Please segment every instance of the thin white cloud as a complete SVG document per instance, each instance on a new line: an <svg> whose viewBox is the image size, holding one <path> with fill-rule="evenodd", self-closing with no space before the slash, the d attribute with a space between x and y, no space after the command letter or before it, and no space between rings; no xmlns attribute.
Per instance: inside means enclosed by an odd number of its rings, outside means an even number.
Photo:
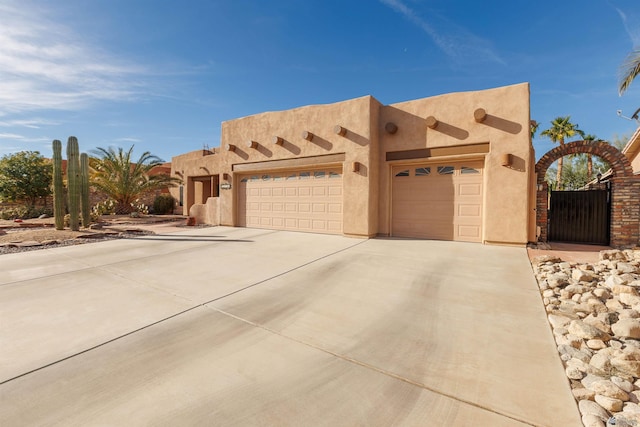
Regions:
<svg viewBox="0 0 640 427"><path fill-rule="evenodd" d="M141 87L131 82L141 80L137 78L145 73L144 68L104 52L88 44L70 28L49 20L50 12L31 3L0 2L0 15L2 19L0 32L0 117L9 113L26 112L50 109L72 110L84 107L98 100L116 100L131 99L139 95Z"/></svg>
<svg viewBox="0 0 640 427"><path fill-rule="evenodd" d="M141 142L142 140L137 138L129 137L124 137L122 138L118 138L114 140L117 142L132 142L136 143L137 142Z"/></svg>
<svg viewBox="0 0 640 427"><path fill-rule="evenodd" d="M38 129L44 126L55 126L61 123L52 120L37 118L32 119L19 119L3 121L0 121L0 127L23 127L33 129Z"/></svg>
<svg viewBox="0 0 640 427"><path fill-rule="evenodd" d="M0 139L5 139L14 140L22 142L39 142L52 141L48 138L44 137L28 137L23 135L11 133L0 133Z"/></svg>
<svg viewBox="0 0 640 427"><path fill-rule="evenodd" d="M615 9L619 15L623 23L625 30L629 36L634 46L640 46L640 18L636 16L632 15L630 16L621 9L615 6Z"/></svg>
<svg viewBox="0 0 640 427"><path fill-rule="evenodd" d="M441 50L450 58L456 61L462 62L472 58L505 64L505 62L494 50L488 41L471 33L467 30L459 26L440 18L436 19L436 16L431 22L420 16L416 11L409 7L400 0L378 0L383 4L391 8L402 15L408 20L421 29L429 36L437 47ZM437 20L443 21L441 23L435 24ZM443 31L437 28L444 27ZM451 31L453 28L455 32Z"/></svg>
<svg viewBox="0 0 640 427"><path fill-rule="evenodd" d="M25 137L21 135L17 134L9 133L0 133L0 139L14 139L21 140L25 139Z"/></svg>

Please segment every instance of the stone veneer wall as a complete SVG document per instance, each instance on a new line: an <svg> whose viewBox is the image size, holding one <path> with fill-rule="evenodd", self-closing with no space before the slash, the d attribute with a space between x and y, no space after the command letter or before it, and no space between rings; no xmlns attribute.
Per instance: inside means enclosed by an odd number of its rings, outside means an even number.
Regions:
<svg viewBox="0 0 640 427"><path fill-rule="evenodd" d="M574 141L555 148L546 153L536 164L537 186L536 224L540 228L539 241L546 242L548 237L547 232L548 186L545 180L546 171L551 164L559 158L567 155L579 153L587 153L600 157L609 163L614 173L611 179L611 210L610 245L616 247L634 247L640 243L640 176L634 176L632 167L629 161L618 149L603 141L594 142L582 141Z"/></svg>

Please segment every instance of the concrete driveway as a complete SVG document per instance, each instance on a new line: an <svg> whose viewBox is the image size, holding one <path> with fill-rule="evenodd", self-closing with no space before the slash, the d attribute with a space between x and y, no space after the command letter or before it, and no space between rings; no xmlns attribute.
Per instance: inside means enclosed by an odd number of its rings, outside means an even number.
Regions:
<svg viewBox="0 0 640 427"><path fill-rule="evenodd" d="M360 240L336 236L218 227L131 239L0 256L0 425L111 425L438 426L580 426L580 418L559 360L525 249L450 242L384 239Z"/></svg>

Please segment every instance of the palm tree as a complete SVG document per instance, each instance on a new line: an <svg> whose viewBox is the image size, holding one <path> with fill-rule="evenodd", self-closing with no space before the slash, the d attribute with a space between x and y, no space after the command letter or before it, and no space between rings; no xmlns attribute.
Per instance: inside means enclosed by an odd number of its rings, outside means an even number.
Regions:
<svg viewBox="0 0 640 427"><path fill-rule="evenodd" d="M138 198L146 193L162 188L175 186L180 180L165 174L159 174L149 175L151 169L164 163L159 157L152 155L149 151L145 152L133 163L131 159L134 146L132 145L127 152L121 148L115 149L111 146L109 149L99 148L91 152L96 156L91 158L92 177L92 185L115 201L117 214L128 214L134 211L133 204Z"/></svg>
<svg viewBox="0 0 640 427"><path fill-rule="evenodd" d="M554 142L562 146L565 142L565 139L573 137L577 135L584 136L584 132L577 127L579 126L570 122L570 116L566 116L564 117L558 117L551 121L551 127L541 132L541 136L546 136ZM561 189L562 187L561 181L562 177L563 158L561 156L557 161L556 189Z"/></svg>
<svg viewBox="0 0 640 427"><path fill-rule="evenodd" d="M619 95L621 96L628 88L632 82L640 73L640 47L633 50L625 59L620 69L619 77Z"/></svg>
<svg viewBox="0 0 640 427"><path fill-rule="evenodd" d="M530 135L532 140L534 138L539 126L539 123L535 120L530 120Z"/></svg>
<svg viewBox="0 0 640 427"><path fill-rule="evenodd" d="M587 178L589 181L592 177L593 167L593 161L592 156L590 153L586 153L587 159ZM582 138L586 141L590 142L601 141L601 139L596 137L595 135L587 134Z"/></svg>

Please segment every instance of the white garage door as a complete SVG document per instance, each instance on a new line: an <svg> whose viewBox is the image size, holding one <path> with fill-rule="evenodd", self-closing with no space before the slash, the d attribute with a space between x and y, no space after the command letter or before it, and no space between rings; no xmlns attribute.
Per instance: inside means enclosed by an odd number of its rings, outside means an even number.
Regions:
<svg viewBox="0 0 640 427"><path fill-rule="evenodd" d="M319 169L245 175L241 177L238 190L238 226L336 234L342 234L343 204L343 184L341 168L323 168Z"/></svg>
<svg viewBox="0 0 640 427"><path fill-rule="evenodd" d="M395 166L392 169L392 235L399 237L413 237L430 239L481 242L482 236L482 189L483 161L471 161L469 162L449 162Z"/></svg>

